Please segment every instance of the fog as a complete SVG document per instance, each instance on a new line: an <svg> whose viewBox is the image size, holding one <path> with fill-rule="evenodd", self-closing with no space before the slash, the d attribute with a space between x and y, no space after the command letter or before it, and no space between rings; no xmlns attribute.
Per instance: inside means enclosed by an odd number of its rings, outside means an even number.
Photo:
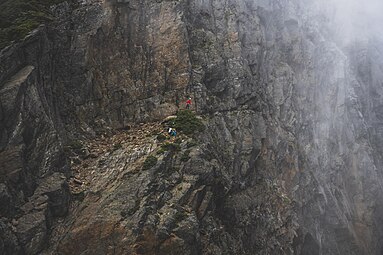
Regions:
<svg viewBox="0 0 383 255"><path fill-rule="evenodd" d="M327 10L332 12L333 24L336 24L335 31L346 43L351 41L365 39L372 37L377 37L382 38L383 34L383 0L331 0L326 2L332 4L327 7ZM331 5L334 6L332 11Z"/></svg>

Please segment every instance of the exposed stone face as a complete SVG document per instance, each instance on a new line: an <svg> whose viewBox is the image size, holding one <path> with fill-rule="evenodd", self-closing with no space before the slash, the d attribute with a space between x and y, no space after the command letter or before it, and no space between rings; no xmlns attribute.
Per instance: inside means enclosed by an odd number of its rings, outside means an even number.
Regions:
<svg viewBox="0 0 383 255"><path fill-rule="evenodd" d="M75 7L65 3L53 9L59 19L55 24L42 27L20 43L2 51L0 57L0 203L7 206L0 208L0 253L11 254L24 253L103 254L381 254L382 176L381 139L382 103L380 43L378 39L359 42L351 46L344 44L325 21L328 14L320 9L321 1L201 1L91 1L79 2ZM70 213L58 227L54 219L66 215L69 207L69 190L65 178L71 174L63 145L81 138L110 134L119 128L128 129L138 123L163 119L184 107L185 96L192 96L192 109L204 116L205 130L193 139L198 145L188 146L192 139L184 137L179 151L170 151L160 155L157 164L149 170L142 170L142 164L147 155L156 153L160 145L150 132L151 126L142 126L143 131L136 129L107 152L97 147L113 143L118 140L96 140L96 144L69 152L76 171L83 172L85 191L77 194Z"/></svg>
<svg viewBox="0 0 383 255"><path fill-rule="evenodd" d="M63 152L62 141L59 135L61 124L56 108L55 100L53 96L55 88L48 76L52 74L52 69L48 68L50 64L50 47L51 43L46 36L45 28L41 28L22 42L2 51L1 55L0 94L1 115L0 128L0 180L3 188L1 192L2 207L0 222L6 225L16 221L19 227L5 229L4 244L1 248L0 253L11 254L37 254L42 250L49 236L50 221L52 221L51 208L55 217L55 210L66 212L69 206L69 190L66 186L65 175L69 176L70 170ZM37 191L45 185L49 186L53 184L51 174L62 172L61 187L55 191L61 194L61 198L50 198L46 203L48 207L37 205L46 192ZM44 184L46 178L50 179L51 184ZM60 203L60 208L55 209L56 203ZM28 210L21 209L28 204ZM47 189L47 195L51 194ZM9 234L12 229L13 234Z"/></svg>
<svg viewBox="0 0 383 255"><path fill-rule="evenodd" d="M0 251L4 254L20 254L22 249L19 244L14 232L11 227L10 223L2 220L0 223Z"/></svg>
<svg viewBox="0 0 383 255"><path fill-rule="evenodd" d="M182 19L182 12L176 11L182 5L174 1L167 1L159 3L149 1L124 3L112 1L102 2L92 1L92 3L83 5L73 13L72 19L64 28L71 27L70 35L74 39L66 42L65 49L60 49L55 64L63 74L55 78L63 93L64 98L61 102L66 125L71 129L73 120L78 120L78 124L84 129L97 127L103 128L107 125L113 127L123 127L131 122L137 122L155 119L160 120L169 115L175 113L177 101L183 100L185 88L190 84L190 63L188 55L188 46L185 28ZM69 65L66 58L72 59ZM62 33L69 33L65 29Z"/></svg>

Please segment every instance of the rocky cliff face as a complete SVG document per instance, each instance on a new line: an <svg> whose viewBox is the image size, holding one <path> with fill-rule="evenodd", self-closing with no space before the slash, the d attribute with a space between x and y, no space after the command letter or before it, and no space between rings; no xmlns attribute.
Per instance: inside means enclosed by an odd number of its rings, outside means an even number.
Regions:
<svg viewBox="0 0 383 255"><path fill-rule="evenodd" d="M381 254L382 203L381 112L381 57L379 39L367 39L348 45L336 34L322 1L202 1L91 1L72 4L64 3L53 8L58 22L40 28L21 42L1 51L0 86L0 203L0 252L7 254L181 254ZM191 135L181 134L177 141L164 142L155 138L164 128L157 122L183 108L186 95L193 98L193 110L204 119L205 131ZM142 167L149 155L159 159L149 167Z"/></svg>

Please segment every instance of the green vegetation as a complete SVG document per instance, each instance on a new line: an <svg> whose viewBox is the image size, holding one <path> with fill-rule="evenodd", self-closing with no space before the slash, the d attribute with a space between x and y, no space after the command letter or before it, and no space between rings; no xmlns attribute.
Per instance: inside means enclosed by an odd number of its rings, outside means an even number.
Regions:
<svg viewBox="0 0 383 255"><path fill-rule="evenodd" d="M194 140L192 140L190 141L186 144L187 149L188 148L190 148L195 146L199 144Z"/></svg>
<svg viewBox="0 0 383 255"><path fill-rule="evenodd" d="M83 190L79 192L75 192L71 193L73 199L81 202L84 200L85 196L85 191Z"/></svg>
<svg viewBox="0 0 383 255"><path fill-rule="evenodd" d="M122 144L121 143L117 143L113 145L113 151L115 151L122 148Z"/></svg>
<svg viewBox="0 0 383 255"><path fill-rule="evenodd" d="M151 155L147 157L143 165L143 170L147 170L151 168L157 164L157 158L154 156Z"/></svg>
<svg viewBox="0 0 383 255"><path fill-rule="evenodd" d="M180 222L187 218L187 216L186 212L182 211L178 211L174 214L174 218L176 222Z"/></svg>
<svg viewBox="0 0 383 255"><path fill-rule="evenodd" d="M180 168L176 166L172 166L174 167L169 167L168 170L170 172L179 172L180 170Z"/></svg>
<svg viewBox="0 0 383 255"><path fill-rule="evenodd" d="M162 148L161 148L155 153L158 155L160 155L164 153L166 151Z"/></svg>
<svg viewBox="0 0 383 255"><path fill-rule="evenodd" d="M69 143L69 147L73 150L81 150L83 147L82 143L78 140L74 140Z"/></svg>
<svg viewBox="0 0 383 255"><path fill-rule="evenodd" d="M291 204L292 200L291 202L290 197L289 199L286 195L282 194L281 197L282 201L286 204Z"/></svg>
<svg viewBox="0 0 383 255"><path fill-rule="evenodd" d="M182 155L180 160L183 162L187 162L190 158L189 153L190 155L190 150L186 150Z"/></svg>
<svg viewBox="0 0 383 255"><path fill-rule="evenodd" d="M166 143L162 145L161 144L161 149L163 149L165 151L180 151L181 149L180 145L175 143Z"/></svg>
<svg viewBox="0 0 383 255"><path fill-rule="evenodd" d="M62 0L4 0L0 2L0 49L4 48L4 47L9 45L11 41L17 41L23 38L31 31L39 26L40 24L48 22L53 20L54 18L49 8L51 6L59 3L64 1Z"/></svg>
<svg viewBox="0 0 383 255"><path fill-rule="evenodd" d="M158 134L157 136L157 140L160 142L162 142L166 140L167 139L165 135L163 134Z"/></svg>
<svg viewBox="0 0 383 255"><path fill-rule="evenodd" d="M174 121L174 126L177 130L182 131L185 135L190 135L196 132L200 132L204 130L204 126L201 120L197 118L197 117L192 111L188 110L182 110L178 112L177 117Z"/></svg>

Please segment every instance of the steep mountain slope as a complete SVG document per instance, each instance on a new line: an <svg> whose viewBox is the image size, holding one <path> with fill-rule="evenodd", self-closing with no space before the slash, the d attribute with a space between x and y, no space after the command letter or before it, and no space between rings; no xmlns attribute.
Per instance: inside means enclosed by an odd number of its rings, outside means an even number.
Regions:
<svg viewBox="0 0 383 255"><path fill-rule="evenodd" d="M81 1L74 7L64 2L52 9L59 21L40 28L21 42L3 50L0 55L0 172L1 230L0 252L11 254L123 254L381 254L382 203L381 114L381 40L366 38L350 45L337 35L325 3L321 1L217 1L213 0L155 1ZM191 136L182 135L170 151L157 153L162 144L155 137L164 128L157 124L135 127L139 123L157 121L176 113L187 96L193 97L193 110L204 119L205 130ZM69 209L69 185L65 179L75 174L79 180L68 179L70 186L86 179L82 193L72 187L72 202ZM151 167L143 168L145 159L155 155L159 161ZM110 147L116 139L120 141L113 150L97 150L103 143ZM118 132L114 138L102 140L101 136L108 137ZM78 144L92 144L87 150ZM86 168L81 176L78 166ZM137 134L150 130L147 136Z"/></svg>

